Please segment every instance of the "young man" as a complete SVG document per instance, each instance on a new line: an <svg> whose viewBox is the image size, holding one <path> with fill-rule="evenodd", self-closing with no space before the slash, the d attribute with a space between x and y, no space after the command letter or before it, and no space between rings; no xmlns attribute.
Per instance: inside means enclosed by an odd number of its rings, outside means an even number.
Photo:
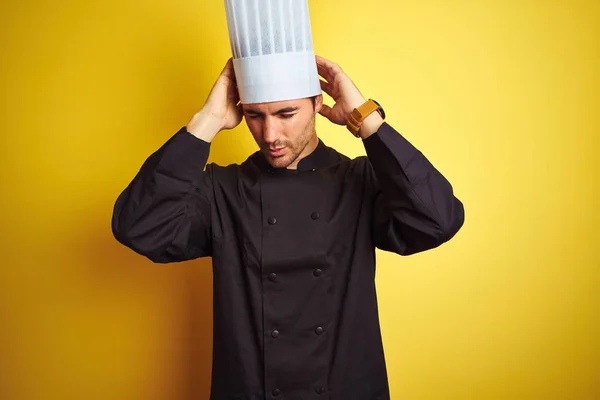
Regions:
<svg viewBox="0 0 600 400"><path fill-rule="evenodd" d="M451 185L416 148L384 121L383 109L366 100L340 66L320 57L316 58L322 89L336 101L332 108L323 104L322 95L294 100L238 105L239 96L232 60L228 61L202 109L162 147L150 157L116 202L112 223L114 235L122 243L157 263L175 262L209 256L213 257L214 289L214 330L212 400L307 399L358 400L390 399L379 323L375 283L375 247L404 255L435 248L453 237L464 222L463 204L454 196ZM260 149L240 165L206 165L211 141L220 131L236 127L244 118ZM316 135L315 120L317 112L335 124L346 125L362 139L367 156L351 159L326 146Z"/></svg>

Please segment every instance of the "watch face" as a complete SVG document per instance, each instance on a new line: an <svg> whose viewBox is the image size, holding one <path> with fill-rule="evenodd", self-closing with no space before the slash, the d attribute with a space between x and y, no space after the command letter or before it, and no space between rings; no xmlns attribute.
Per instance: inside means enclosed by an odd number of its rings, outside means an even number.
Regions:
<svg viewBox="0 0 600 400"><path fill-rule="evenodd" d="M381 106L377 101L372 99L372 100L379 108L378 110L382 118L385 119L385 112Z"/></svg>

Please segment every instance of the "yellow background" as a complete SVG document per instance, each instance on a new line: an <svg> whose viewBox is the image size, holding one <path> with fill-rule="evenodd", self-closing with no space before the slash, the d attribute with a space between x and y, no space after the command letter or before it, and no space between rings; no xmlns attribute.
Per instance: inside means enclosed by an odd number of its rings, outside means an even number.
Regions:
<svg viewBox="0 0 600 400"><path fill-rule="evenodd" d="M340 64L366 96L379 100L385 107L391 124L427 155L451 182L466 208L466 225L452 241L433 251L405 258L379 251L377 279L383 333L393 400L552 400L600 400L600 328L599 141L600 6L598 1L409 1L310 0L315 52ZM199 110L230 52L223 1L71 1L11 0L0 5L1 75L1 137L0 400L89 399L131 400L208 398L212 341L211 271L209 259L170 265L155 265L118 244L111 235L110 218L114 201L140 167L143 161ZM244 123L235 130L221 133L214 142L211 160L220 163L242 162L256 147ZM364 155L362 145L345 130L318 117L317 130L325 143L350 156Z"/></svg>

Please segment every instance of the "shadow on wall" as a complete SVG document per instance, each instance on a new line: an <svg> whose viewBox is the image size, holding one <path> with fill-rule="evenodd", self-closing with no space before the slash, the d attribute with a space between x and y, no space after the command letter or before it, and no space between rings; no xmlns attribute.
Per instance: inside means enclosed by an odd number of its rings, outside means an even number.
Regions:
<svg viewBox="0 0 600 400"><path fill-rule="evenodd" d="M149 314L150 328L157 331L146 334L133 324L114 329L135 336L143 333L151 339L144 339L150 356L149 365L141 366L148 375L144 380L149 386L141 391L151 390L157 398L168 398L174 400L200 399L209 397L212 359L213 319L212 259L206 258L178 263L156 264L120 244L109 230L104 230L89 238L86 254L82 256L88 259L86 263L90 268L86 274L90 290L108 291L118 299L126 317L136 307ZM81 231L90 232L89 226L82 226ZM128 293L126 298L122 293Z"/></svg>

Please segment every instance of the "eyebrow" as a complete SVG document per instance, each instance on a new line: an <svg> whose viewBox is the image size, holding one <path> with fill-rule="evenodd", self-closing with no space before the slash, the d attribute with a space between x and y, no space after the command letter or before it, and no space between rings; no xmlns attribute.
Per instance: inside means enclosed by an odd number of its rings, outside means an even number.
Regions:
<svg viewBox="0 0 600 400"><path fill-rule="evenodd" d="M272 116L289 113L299 110L299 107L288 107L279 110L271 114L274 115ZM250 114L262 116L264 116L264 113L258 111L253 109L245 109L244 111Z"/></svg>

